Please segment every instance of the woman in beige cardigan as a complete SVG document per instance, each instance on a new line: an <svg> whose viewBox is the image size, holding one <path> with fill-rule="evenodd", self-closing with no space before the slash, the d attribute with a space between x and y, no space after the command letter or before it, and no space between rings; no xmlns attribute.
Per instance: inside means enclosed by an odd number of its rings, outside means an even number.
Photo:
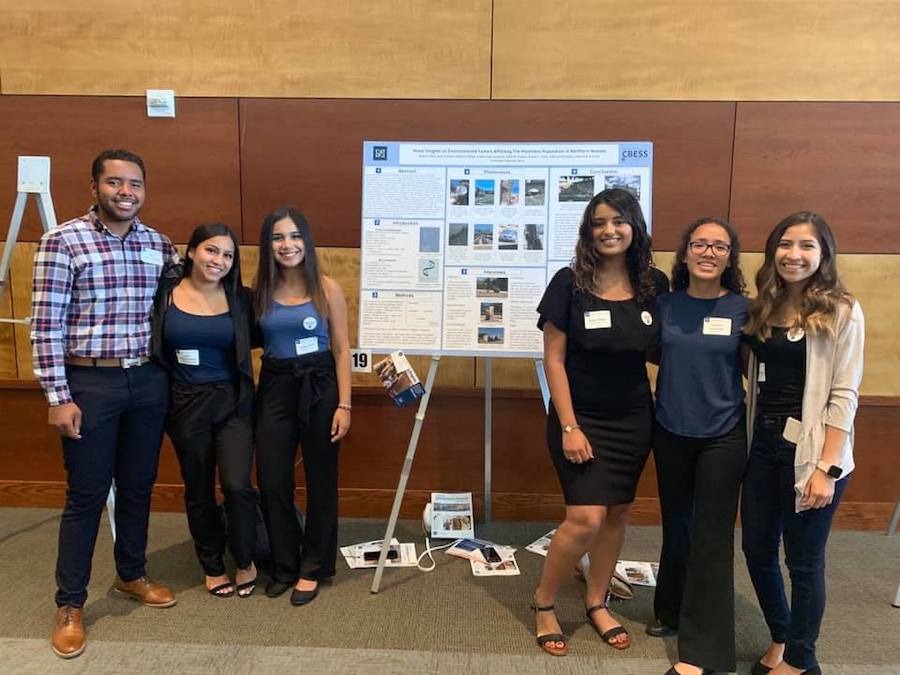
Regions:
<svg viewBox="0 0 900 675"><path fill-rule="evenodd" d="M766 242L765 259L756 279L759 294L751 306L745 333L752 352L748 392L751 445L742 500L743 547L751 577L773 641L751 670L753 674L791 675L820 672L814 649L825 607L824 554L833 516L853 469L853 426L863 365L864 323L861 307L843 287L837 272L835 238L824 218L808 211L792 214L776 226ZM779 541L782 537L791 581L791 600L787 599L778 559Z"/></svg>

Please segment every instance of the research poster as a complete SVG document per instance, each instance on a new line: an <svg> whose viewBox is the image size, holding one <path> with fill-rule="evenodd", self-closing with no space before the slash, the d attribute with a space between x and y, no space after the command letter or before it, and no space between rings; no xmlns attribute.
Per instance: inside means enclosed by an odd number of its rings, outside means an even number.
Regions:
<svg viewBox="0 0 900 675"><path fill-rule="evenodd" d="M543 337L536 326L538 301L553 274L571 261L586 202L605 188L622 187L635 193L651 227L653 147L649 142L562 143L461 143L365 141L363 147L362 226L359 320L359 348L383 353L399 349L411 354L540 357Z"/></svg>

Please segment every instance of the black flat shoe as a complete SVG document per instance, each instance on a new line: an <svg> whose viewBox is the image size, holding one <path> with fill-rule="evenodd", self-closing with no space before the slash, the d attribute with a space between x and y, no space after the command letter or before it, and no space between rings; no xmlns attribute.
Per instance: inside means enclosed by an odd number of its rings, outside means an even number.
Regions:
<svg viewBox="0 0 900 675"><path fill-rule="evenodd" d="M301 606L309 603L315 599L319 592L319 586L318 584L314 589L306 591L302 591L295 589L292 591L290 601L293 606Z"/></svg>
<svg viewBox="0 0 900 675"><path fill-rule="evenodd" d="M751 667L750 671L752 675L765 675L770 672L772 668L762 664L761 660L757 660Z"/></svg>
<svg viewBox="0 0 900 675"><path fill-rule="evenodd" d="M651 635L649 636L660 638L666 638L676 636L678 633L677 629L672 628L666 625L656 618L653 623L647 625L645 629L646 634Z"/></svg>
<svg viewBox="0 0 900 675"><path fill-rule="evenodd" d="M265 593L268 598L276 598L284 594L288 589L292 588L295 582L283 582L275 580L269 580L266 586Z"/></svg>

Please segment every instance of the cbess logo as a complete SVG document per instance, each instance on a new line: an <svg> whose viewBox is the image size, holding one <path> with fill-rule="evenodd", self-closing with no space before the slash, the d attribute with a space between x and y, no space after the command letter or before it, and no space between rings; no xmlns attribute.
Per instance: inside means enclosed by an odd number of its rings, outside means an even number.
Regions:
<svg viewBox="0 0 900 675"><path fill-rule="evenodd" d="M386 146L373 146L373 160L378 161L386 161L388 158L388 150Z"/></svg>
<svg viewBox="0 0 900 675"><path fill-rule="evenodd" d="M645 149L643 150L623 150L621 154L621 160L640 159L645 159L649 157L649 151Z"/></svg>

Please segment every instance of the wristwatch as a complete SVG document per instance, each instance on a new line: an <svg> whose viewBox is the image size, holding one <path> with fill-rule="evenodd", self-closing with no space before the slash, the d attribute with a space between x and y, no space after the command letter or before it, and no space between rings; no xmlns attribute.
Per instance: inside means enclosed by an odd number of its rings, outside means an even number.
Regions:
<svg viewBox="0 0 900 675"><path fill-rule="evenodd" d="M823 460L820 460L817 464L817 468L822 471L828 476L836 480L840 478L843 472L843 470L838 466L829 464Z"/></svg>
<svg viewBox="0 0 900 675"><path fill-rule="evenodd" d="M567 425L562 425L562 431L565 433L569 433L576 429L578 429L581 427L577 424L573 425L565 424Z"/></svg>

